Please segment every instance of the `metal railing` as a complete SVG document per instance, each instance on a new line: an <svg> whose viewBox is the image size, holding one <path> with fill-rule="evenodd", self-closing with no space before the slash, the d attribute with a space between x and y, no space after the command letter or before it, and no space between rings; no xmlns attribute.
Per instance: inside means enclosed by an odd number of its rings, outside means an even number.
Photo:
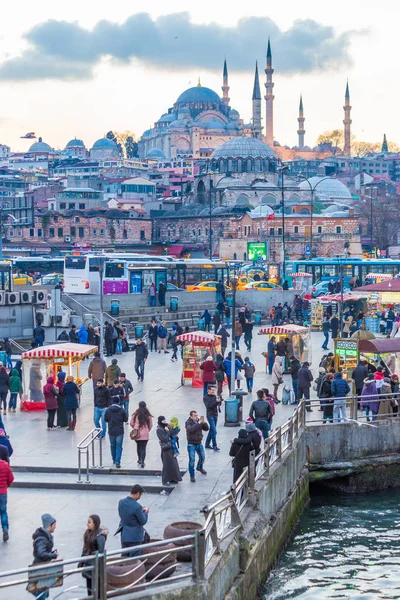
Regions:
<svg viewBox="0 0 400 600"><path fill-rule="evenodd" d="M63 291L63 296L83 309L84 313L79 316L83 316L83 314L92 314L98 325L101 325L100 320L95 314L100 312L87 307L83 304L72 297L68 294L64 292ZM103 315L108 319L112 321L116 321L117 319L115 317L104 311L103 310ZM73 310L68 305L64 305L70 310Z"/></svg>
<svg viewBox="0 0 400 600"><path fill-rule="evenodd" d="M10 338L9 340L11 344L17 348L21 353L26 351L26 348L25 348L13 339Z"/></svg>
<svg viewBox="0 0 400 600"><path fill-rule="evenodd" d="M330 424L334 425L343 422L356 422L362 424L371 421L389 420L396 419L398 414L397 410L400 400L400 393L395 393L361 396L352 394L344 397L337 397L314 399L307 401L308 406L313 412L321 410L322 414L320 418L315 418L315 414L307 417L307 425L321 424ZM373 411L369 404L378 405L378 411ZM339 405L344 406L344 412L339 412Z"/></svg>
<svg viewBox="0 0 400 600"><path fill-rule="evenodd" d="M82 478L82 454L86 454L86 483L90 483L90 476L89 455L91 454L92 459L91 463L91 467L95 467L95 449L94 445L96 440L99 440L99 467L102 468L102 429L94 428L77 444L78 454L78 483L83 483Z"/></svg>

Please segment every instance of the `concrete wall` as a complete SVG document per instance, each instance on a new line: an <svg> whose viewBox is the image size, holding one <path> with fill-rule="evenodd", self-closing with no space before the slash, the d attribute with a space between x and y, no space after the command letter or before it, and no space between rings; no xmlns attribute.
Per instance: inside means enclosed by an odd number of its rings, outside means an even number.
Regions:
<svg viewBox="0 0 400 600"><path fill-rule="evenodd" d="M23 305L7 306L0 306L0 338L8 337L16 340L32 338L34 324L33 317L33 308L32 304L21 304Z"/></svg>

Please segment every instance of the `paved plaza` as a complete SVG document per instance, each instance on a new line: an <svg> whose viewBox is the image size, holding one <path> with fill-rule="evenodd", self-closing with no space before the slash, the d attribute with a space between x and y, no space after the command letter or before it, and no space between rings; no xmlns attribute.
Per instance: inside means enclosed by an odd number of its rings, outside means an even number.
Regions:
<svg viewBox="0 0 400 600"><path fill-rule="evenodd" d="M82 538L88 514L99 513L103 524L111 531L106 546L109 550L119 548L119 536L112 537L118 526L117 501L128 492L22 489L10 488L8 503L10 526L10 541L6 544L1 543L1 571L30 565L32 557L32 532L41 524L40 515L49 511L58 520L54 544L63 558L79 556L82 548ZM178 417L181 429L179 462L182 470L187 470L186 439L184 425L191 409L195 409L201 414L205 414L201 390L181 385L181 360L174 364L170 360L171 354L151 353L147 362L144 383L139 383L134 372L134 353L127 353L117 357L122 370L132 382L134 389L130 404L130 413L135 410L140 400L145 400L154 418L155 425L148 444L146 470L161 470L160 448L155 431L157 417L164 414L168 421L173 415ZM197 483L191 483L187 472L171 494L144 494L142 504L151 508L147 529L152 537L162 537L165 524L180 520L204 521L199 509L224 494L232 483L231 460L229 456L230 442L237 434L237 429L224 427L222 413L219 420L217 438L221 452L206 450L206 476L197 473ZM93 427L92 383L88 381L83 388L82 400L75 433L64 430L46 431L46 413L18 413L5 415L4 422L14 447L11 466L42 467L77 467L77 444ZM242 357L249 355L256 367L253 395L245 396L243 414L246 418L250 405L260 387L272 387L270 376L265 373L265 359L260 353L266 349L268 336L258 335L255 328L252 353L246 353L243 341L241 345ZM136 444L130 440L127 426L121 468L137 469ZM319 333L313 333L313 375L317 374L323 336ZM278 404L273 426L279 426L291 416L294 407ZM123 477L125 484L141 483L146 488L146 482L161 483L161 477L132 475ZM107 437L104 446L104 467L111 468L112 464ZM16 481L26 479L26 474L15 472ZM83 364L82 372L86 373L89 361ZM76 481L76 475L70 474L71 481ZM290 376L285 376L285 381L290 381ZM114 481L114 475L109 476Z"/></svg>

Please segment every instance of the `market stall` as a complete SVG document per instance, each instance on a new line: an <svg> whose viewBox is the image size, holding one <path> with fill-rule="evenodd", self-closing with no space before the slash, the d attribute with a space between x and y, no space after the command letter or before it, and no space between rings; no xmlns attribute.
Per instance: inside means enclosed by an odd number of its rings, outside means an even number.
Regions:
<svg viewBox="0 0 400 600"><path fill-rule="evenodd" d="M351 382L352 376L352 372L360 360L368 363L370 372L374 372L379 365L386 366L391 374L400 372L400 338L368 339L343 339L337 338L334 342L335 371L341 368L344 378Z"/></svg>
<svg viewBox="0 0 400 600"><path fill-rule="evenodd" d="M22 410L30 411L39 410L44 410L45 406L43 392L43 387L50 376L56 381L58 372L63 370L69 375L73 375L78 386L82 385L88 378L81 378L80 373L80 364L82 360L98 351L98 346L69 343L60 343L51 345L39 347L22 353L23 385L24 392L21 406Z"/></svg>
<svg viewBox="0 0 400 600"><path fill-rule="evenodd" d="M293 288L298 291L305 292L309 291L312 286L312 274L303 272L297 272L295 273L291 273L290 276L293 281Z"/></svg>
<svg viewBox="0 0 400 600"><path fill-rule="evenodd" d="M202 373L200 366L209 355L216 357L216 354L221 353L221 337L212 333L203 331L196 331L183 334L177 337L177 341L183 343L182 360L182 369L181 384L189 383L194 387L198 388L203 387Z"/></svg>
<svg viewBox="0 0 400 600"><path fill-rule="evenodd" d="M276 342L283 340L287 343L287 348L286 359L288 359L292 354L302 362L307 361L311 365L312 359L311 332L309 327L292 324L286 325L264 327L259 330L259 334L268 334L270 338L274 335Z"/></svg>
<svg viewBox="0 0 400 600"><path fill-rule="evenodd" d="M383 280L377 283L360 287L353 290L353 294L357 297L366 297L365 321L367 328L376 333L380 331L380 317L382 312L392 308L396 314L400 314L400 279L396 278L392 278L388 280ZM379 275L383 278L383 273Z"/></svg>
<svg viewBox="0 0 400 600"><path fill-rule="evenodd" d="M393 275L391 274L377 273L370 273L366 275L365 279L368 280L374 281L374 283L379 283L382 281L387 281L393 279Z"/></svg>

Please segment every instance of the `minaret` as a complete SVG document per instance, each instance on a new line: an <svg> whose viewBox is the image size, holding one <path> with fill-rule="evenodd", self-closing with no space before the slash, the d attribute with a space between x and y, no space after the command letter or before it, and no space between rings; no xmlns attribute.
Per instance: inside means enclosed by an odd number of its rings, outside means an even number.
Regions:
<svg viewBox="0 0 400 600"><path fill-rule="evenodd" d="M266 103L266 133L265 138L266 144L272 148L274 139L273 134L273 99L274 101L273 89L274 85L272 81L272 74L274 73L274 69L272 67L272 56L271 52L270 39L268 39L267 53L266 60L266 67L265 71L266 75L266 84L265 82L266 93L265 97Z"/></svg>
<svg viewBox="0 0 400 600"><path fill-rule="evenodd" d="M258 62L256 60L255 74L253 92L252 98L253 128L253 137L258 139L262 138L261 110L261 94L259 82L258 66Z"/></svg>
<svg viewBox="0 0 400 600"><path fill-rule="evenodd" d="M298 144L299 148L304 148L305 135L304 122L305 120L303 110L303 106L302 95L300 95L299 113L298 122L299 128L297 132L298 134Z"/></svg>
<svg viewBox="0 0 400 600"><path fill-rule="evenodd" d="M350 156L351 152L351 125L352 121L350 117L351 108L348 81L346 85L345 100L345 104L343 108L344 110L344 118L343 122L344 126L344 154Z"/></svg>
<svg viewBox="0 0 400 600"><path fill-rule="evenodd" d="M384 134L383 142L381 148L381 152L388 152L388 145L387 141L386 134Z"/></svg>
<svg viewBox="0 0 400 600"><path fill-rule="evenodd" d="M223 94L222 100L224 104L229 105L229 103L230 99L228 95L229 91L228 78L228 73L226 59L224 60L223 75L223 84L222 88Z"/></svg>

